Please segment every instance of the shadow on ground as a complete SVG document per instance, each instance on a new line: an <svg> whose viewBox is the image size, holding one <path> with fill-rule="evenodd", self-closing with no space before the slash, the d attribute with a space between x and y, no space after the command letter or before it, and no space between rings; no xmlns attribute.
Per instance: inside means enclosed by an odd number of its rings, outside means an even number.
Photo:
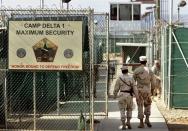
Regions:
<svg viewBox="0 0 188 131"><path fill-rule="evenodd" d="M97 131L120 131L121 129L120 130L121 125L121 121L118 119L112 119L104 120L106 119L102 120L101 121L101 122L98 127ZM151 125L152 123L152 128L150 128L145 125L145 128L140 128L136 127L139 125L139 122L135 122L134 118L133 120L132 118L131 125L132 127L131 131L139 131L137 130L146 131L166 131L163 126L164 126L164 123L158 122L152 122ZM107 127L109 128L106 128Z"/></svg>
<svg viewBox="0 0 188 131"><path fill-rule="evenodd" d="M188 123L186 124L187 123L183 124L168 124L169 131L188 131Z"/></svg>

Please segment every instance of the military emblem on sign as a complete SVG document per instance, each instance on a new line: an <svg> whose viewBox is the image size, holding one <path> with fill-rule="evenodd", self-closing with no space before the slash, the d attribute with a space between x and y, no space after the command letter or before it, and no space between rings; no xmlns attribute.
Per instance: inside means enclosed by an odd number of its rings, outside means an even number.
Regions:
<svg viewBox="0 0 188 131"><path fill-rule="evenodd" d="M26 56L26 52L25 49L21 48L19 48L16 52L17 56L20 58L22 58Z"/></svg>
<svg viewBox="0 0 188 131"><path fill-rule="evenodd" d="M64 57L67 58L72 58L73 56L73 50L69 49L65 49L67 50L64 50Z"/></svg>
<svg viewBox="0 0 188 131"><path fill-rule="evenodd" d="M37 62L53 62L54 59L58 48L57 45L56 45L52 42L46 38L43 38L43 39L36 43L33 47L33 48Z"/></svg>

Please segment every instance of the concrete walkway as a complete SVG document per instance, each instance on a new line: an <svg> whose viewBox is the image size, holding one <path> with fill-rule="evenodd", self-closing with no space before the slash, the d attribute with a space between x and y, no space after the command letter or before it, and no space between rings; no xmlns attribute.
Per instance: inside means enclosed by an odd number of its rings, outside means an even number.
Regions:
<svg viewBox="0 0 188 131"><path fill-rule="evenodd" d="M166 124L165 120L159 111L157 107L155 102L152 102L151 114L150 119L152 126L152 128L148 128L145 124L145 128L137 128L137 127L139 124L139 120L137 117L137 107L135 99L134 99L133 116L132 114L133 118L131 120L132 129L129 131L141 131L139 130L146 131L168 131L168 128ZM108 107L109 113L107 118L101 118L101 117L96 118L98 117L94 118L100 120L100 123L96 124L95 127L95 131L117 131L121 130L120 127L121 127L120 114L118 107L117 100L115 100L111 98L110 100L109 98ZM115 83L116 80L114 79L111 84L109 91L109 94L112 95L113 95L113 91ZM116 75L117 77L119 73L120 74L121 71L120 70L121 65L117 65Z"/></svg>
<svg viewBox="0 0 188 131"><path fill-rule="evenodd" d="M141 131L139 130L148 131L146 130L155 131L168 131L168 129L165 120L159 111L157 107L155 102L152 103L152 111L150 119L152 126L152 128L148 128L145 124L145 128L141 129L136 127L139 125L139 119L137 119L137 108L136 103L134 98L134 103L133 118L131 119L131 123L132 127L131 131ZM95 131L117 131L121 130L120 127L121 127L120 114L117 104L117 101L115 100L109 100L109 111L108 118L100 119L100 123L98 124L97 125Z"/></svg>

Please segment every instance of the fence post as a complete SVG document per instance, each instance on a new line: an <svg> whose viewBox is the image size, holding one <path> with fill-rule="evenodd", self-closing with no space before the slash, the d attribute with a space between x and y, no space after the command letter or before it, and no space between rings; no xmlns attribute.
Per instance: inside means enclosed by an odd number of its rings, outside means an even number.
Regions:
<svg viewBox="0 0 188 131"><path fill-rule="evenodd" d="M107 35L106 38L106 58L107 56L106 61L106 67L107 71L106 82L106 91L105 95L106 93L106 99L105 97L106 101L106 108L105 112L108 117L108 101L109 89L108 78L109 80L108 75L109 73L108 72L109 68L108 70L109 58L109 15L107 12L106 17L106 25L107 23L106 28Z"/></svg>
<svg viewBox="0 0 188 131"><path fill-rule="evenodd" d="M36 129L36 73L34 70L33 75L33 113L34 125L33 126L35 131Z"/></svg>
<svg viewBox="0 0 188 131"><path fill-rule="evenodd" d="M94 41L93 40L94 36L93 32L94 34L94 25L93 14L93 10L89 10L89 39L90 55L90 102L91 100L90 109L90 130L93 131L94 131L94 96L93 92L94 86L93 88L94 82L94 62L93 58L94 60L94 56L93 52L94 54L93 50L94 52L93 45Z"/></svg>
<svg viewBox="0 0 188 131"><path fill-rule="evenodd" d="M0 79L1 79L0 88L0 128L6 128L6 123L7 119L6 115L7 117L6 113L7 115L7 104L6 106L7 102L7 94L5 93L7 93L6 89L7 91L6 86L6 75L3 75L7 72L4 73L4 70L1 70Z"/></svg>
<svg viewBox="0 0 188 131"><path fill-rule="evenodd" d="M60 115L60 104L59 106L60 102L60 74L61 73L57 72L57 115Z"/></svg>

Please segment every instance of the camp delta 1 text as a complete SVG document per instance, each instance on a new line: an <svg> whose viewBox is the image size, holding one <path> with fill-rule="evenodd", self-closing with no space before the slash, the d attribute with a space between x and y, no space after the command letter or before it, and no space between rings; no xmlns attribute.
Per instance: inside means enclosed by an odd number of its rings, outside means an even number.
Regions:
<svg viewBox="0 0 188 131"><path fill-rule="evenodd" d="M26 28L65 28L65 24L63 23L64 24L54 23L41 23L43 24L39 23L25 23L23 26Z"/></svg>

